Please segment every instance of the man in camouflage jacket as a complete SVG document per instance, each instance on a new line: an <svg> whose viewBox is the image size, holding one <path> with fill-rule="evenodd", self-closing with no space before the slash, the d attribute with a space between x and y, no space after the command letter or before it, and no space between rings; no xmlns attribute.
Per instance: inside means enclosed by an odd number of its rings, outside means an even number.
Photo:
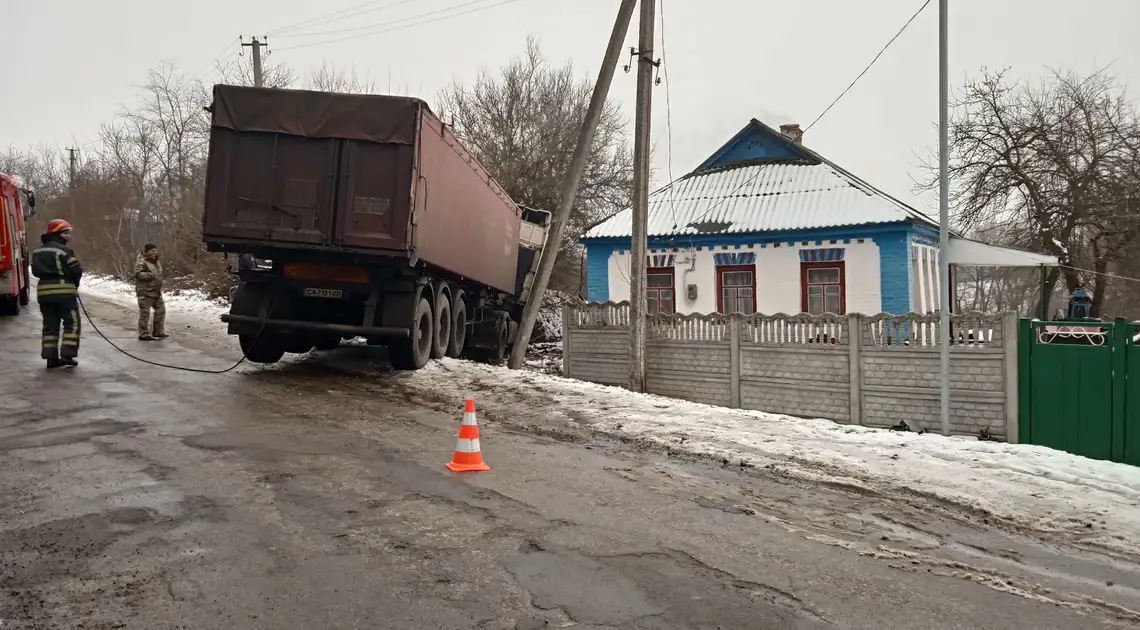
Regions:
<svg viewBox="0 0 1140 630"><path fill-rule="evenodd" d="M158 251L156 245L148 243L137 257L134 269L134 276L139 307L138 340L151 341L169 336L165 331L165 307L162 295L163 269L158 257ZM153 327L151 323L151 313L153 309Z"/></svg>

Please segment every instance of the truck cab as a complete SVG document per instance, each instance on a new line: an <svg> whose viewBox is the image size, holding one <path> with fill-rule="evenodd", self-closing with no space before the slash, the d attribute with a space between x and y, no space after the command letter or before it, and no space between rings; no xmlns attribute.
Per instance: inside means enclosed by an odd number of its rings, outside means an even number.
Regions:
<svg viewBox="0 0 1140 630"><path fill-rule="evenodd" d="M30 253L27 243L25 223L35 212L35 196L31 190L21 185L17 178L0 173L0 316L17 316L22 308L30 303Z"/></svg>

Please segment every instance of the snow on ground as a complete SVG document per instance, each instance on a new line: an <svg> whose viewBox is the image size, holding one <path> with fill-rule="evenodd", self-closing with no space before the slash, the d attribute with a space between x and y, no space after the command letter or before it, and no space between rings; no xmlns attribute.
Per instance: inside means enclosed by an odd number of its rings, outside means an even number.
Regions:
<svg viewBox="0 0 1140 630"><path fill-rule="evenodd" d="M163 296L168 312L176 311L184 317L188 317L209 319L214 324L220 324L220 315L228 311L229 305L227 301L209 299L203 291L191 290L180 290L164 291ZM85 275L81 283L80 290L81 296L85 294L129 307L137 308L137 301L134 287L128 283L112 278Z"/></svg>
<svg viewBox="0 0 1140 630"><path fill-rule="evenodd" d="M924 495L1039 531L1063 534L1075 542L1140 554L1140 468L1090 459L1037 446L1005 444L958 437L886 431L754 411L736 410L647 395L540 373L543 361L529 363L532 370L517 371L447 358L398 378L401 384L436 398L454 398L458 409L466 397L475 397L477 407L499 418L552 431L580 429L659 446L812 481L853 486L893 495ZM167 307L174 317L202 322L205 330L225 331L218 318L227 306L193 291L166 297ZM125 305L134 305L133 288L119 281L85 277L81 292Z"/></svg>
<svg viewBox="0 0 1140 630"><path fill-rule="evenodd" d="M496 415L532 416L541 409L541 424L554 430L561 424L578 425L608 435L630 438L752 467L762 467L794 477L894 493L920 493L972 510L978 510L1038 531L1077 534L1080 542L1140 554L1140 469L1121 464L1094 460L1038 446L985 442L967 438L888 431L767 413L710 406L531 372L519 372L468 362L445 359L407 377L410 383L438 396L474 397L478 407Z"/></svg>

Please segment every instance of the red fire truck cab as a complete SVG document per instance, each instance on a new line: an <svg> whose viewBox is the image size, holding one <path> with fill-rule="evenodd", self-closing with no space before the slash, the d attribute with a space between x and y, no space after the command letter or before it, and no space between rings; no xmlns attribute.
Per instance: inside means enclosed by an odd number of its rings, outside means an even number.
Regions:
<svg viewBox="0 0 1140 630"><path fill-rule="evenodd" d="M28 247L26 232L26 220L34 215L35 199L33 192L19 184L17 180L11 176L0 173L0 315L7 316L18 315L22 306L26 306L30 299L30 251Z"/></svg>

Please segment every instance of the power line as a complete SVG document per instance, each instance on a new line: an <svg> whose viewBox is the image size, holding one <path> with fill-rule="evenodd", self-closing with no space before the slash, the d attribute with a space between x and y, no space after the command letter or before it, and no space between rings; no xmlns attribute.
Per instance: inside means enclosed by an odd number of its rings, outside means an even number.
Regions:
<svg viewBox="0 0 1140 630"><path fill-rule="evenodd" d="M679 226L674 204L675 198L675 190L672 184L676 181L673 176L672 151L671 89L671 81L669 75L669 67L667 59L664 5L664 0L660 0L659 13L662 53L661 61L663 68L665 86L666 106L667 146L667 173L670 181L669 192L669 205L675 229Z"/></svg>
<svg viewBox="0 0 1140 630"><path fill-rule="evenodd" d="M388 33L462 16L514 3L521 0L503 0L494 4L476 7L456 13L441 15L417 22L369 32L355 34L311 43L279 48L279 51L300 49L345 41L357 38ZM456 5L439 10L407 18L407 20L425 17L465 6L482 0L473 0L464 4Z"/></svg>
<svg viewBox="0 0 1140 630"><path fill-rule="evenodd" d="M235 38L230 40L222 51L216 55L205 65L191 76L192 81L198 79L217 62L231 52L235 44L240 42L238 38Z"/></svg>
<svg viewBox="0 0 1140 630"><path fill-rule="evenodd" d="M1114 273L1102 272L1075 267L1068 265L1057 265L1058 268L1063 269L1092 274L1098 276L1103 276L1107 278L1125 280L1135 282L1140 282L1140 278L1119 275Z"/></svg>
<svg viewBox="0 0 1140 630"><path fill-rule="evenodd" d="M894 42L901 35L926 7L930 4L931 0L927 0L906 22L899 30L882 48L874 57L871 61L859 74L819 116L803 130L805 133L809 130L833 108L857 83L871 68L885 52Z"/></svg>
<svg viewBox="0 0 1140 630"><path fill-rule="evenodd" d="M380 11L408 3L415 0L399 0L391 1L386 4L380 4L381 0L370 0L310 19L297 22L272 30L268 34L279 36L294 31L324 24ZM381 6L373 6L379 4Z"/></svg>
<svg viewBox="0 0 1140 630"><path fill-rule="evenodd" d="M382 28L444 13L482 3L491 0L468 0L464 2L455 4L412 16L364 25L330 30L311 32L298 33L288 36L292 38L337 35L345 33L365 31L378 28Z"/></svg>

